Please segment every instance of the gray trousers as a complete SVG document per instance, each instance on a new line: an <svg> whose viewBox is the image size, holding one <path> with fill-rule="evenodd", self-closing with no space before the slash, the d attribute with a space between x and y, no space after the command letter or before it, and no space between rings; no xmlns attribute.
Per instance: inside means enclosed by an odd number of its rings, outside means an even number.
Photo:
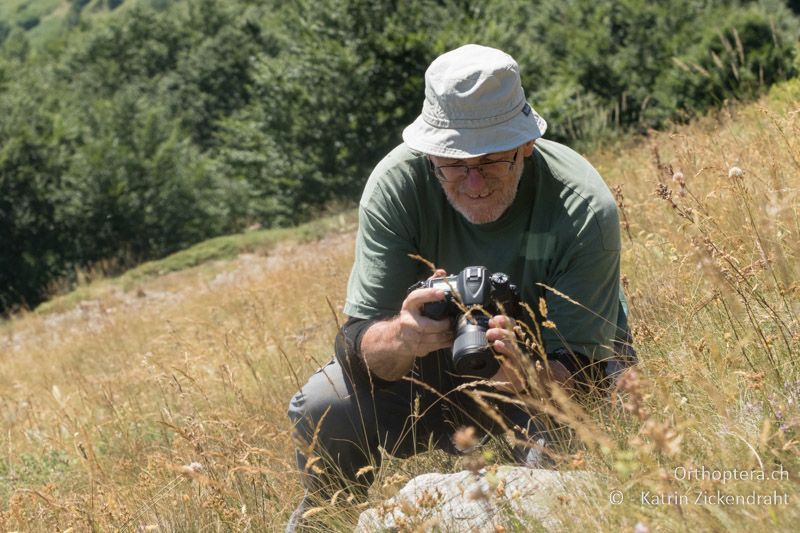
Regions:
<svg viewBox="0 0 800 533"><path fill-rule="evenodd" d="M335 358L317 371L291 400L288 411L297 444L297 461L305 488L329 494L340 488L363 494L374 479L370 470L356 477L358 470L370 465L377 468L381 461L380 447L394 457L406 457L428 449L440 449L452 454L459 453L451 441L454 431L463 426L474 426L480 433L489 434L506 431L501 424L487 415L466 393L454 389L464 382L449 371L448 351L426 356L426 369L416 368L411 375L422 383L405 380L394 382L383 388L375 388L368 383L354 383ZM541 424L521 409L500 401L496 406L508 429L516 427L530 438ZM309 466L309 458L320 457Z"/></svg>

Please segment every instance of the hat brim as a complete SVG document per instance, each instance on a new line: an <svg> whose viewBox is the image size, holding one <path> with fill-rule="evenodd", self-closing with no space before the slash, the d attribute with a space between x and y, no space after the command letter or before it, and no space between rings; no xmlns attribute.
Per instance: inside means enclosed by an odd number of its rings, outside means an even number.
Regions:
<svg viewBox="0 0 800 533"><path fill-rule="evenodd" d="M511 150L525 143L542 137L547 128L547 122L531 108L531 112L527 115L521 112L506 122L483 128L464 128L454 129L434 127L427 123L421 115L411 124L404 129L402 136L405 143L411 148L429 155L451 158L468 158L481 156L487 154Z"/></svg>

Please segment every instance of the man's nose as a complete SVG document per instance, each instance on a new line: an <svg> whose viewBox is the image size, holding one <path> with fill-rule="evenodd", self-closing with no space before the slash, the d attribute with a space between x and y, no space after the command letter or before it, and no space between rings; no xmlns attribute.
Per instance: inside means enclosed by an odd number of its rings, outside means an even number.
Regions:
<svg viewBox="0 0 800 533"><path fill-rule="evenodd" d="M485 184L485 179L477 167L468 167L467 175L464 179L464 186L469 190L480 190L484 188Z"/></svg>

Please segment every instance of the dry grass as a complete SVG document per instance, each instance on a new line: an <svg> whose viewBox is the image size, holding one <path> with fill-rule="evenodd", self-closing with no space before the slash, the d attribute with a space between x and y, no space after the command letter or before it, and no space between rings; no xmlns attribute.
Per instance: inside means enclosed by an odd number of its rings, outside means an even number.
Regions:
<svg viewBox="0 0 800 533"><path fill-rule="evenodd" d="M208 527L269 529L283 520L299 495L285 411L288 399L301 380L329 356L336 323L325 297L334 302L341 298L352 253L352 234L318 242L278 248L265 257L243 256L212 278L204 271L189 272L151 281L134 291L83 304L68 314L24 317L3 327L4 353L0 382L3 422L2 497L6 503L0 528L51 531L53 527L102 530L157 525L166 530L199 530ZM196 472L183 467L194 462L203 467Z"/></svg>
<svg viewBox="0 0 800 533"><path fill-rule="evenodd" d="M596 474L595 490L567 497L562 518L566 529L611 531L792 530L800 519L799 456L800 406L800 350L800 83L776 89L770 98L625 147L609 147L590 156L611 186L619 186L626 223L623 265L641 366L621 382L612 402L595 403L584 410L561 398L542 406L571 427L576 438L560 452L561 468L587 470ZM0 412L2 416L0 471L0 528L7 530L280 530L300 495L285 408L297 385L329 357L352 256L352 233L310 243L272 248L264 256L248 255L212 269L197 268L143 281L128 292L108 291L61 314L21 316L0 328ZM379 495L391 494L405 478L426 470L462 467L436 453L402 463L388 461L379 474ZM785 479L714 481L680 474L700 469L786 471ZM715 496L718 489L723 495L788 495L786 505L694 503L699 490ZM351 529L358 512L325 507L319 513L332 529ZM654 496L688 496L682 505L654 505ZM608 502L611 490L620 490L626 500L619 506Z"/></svg>

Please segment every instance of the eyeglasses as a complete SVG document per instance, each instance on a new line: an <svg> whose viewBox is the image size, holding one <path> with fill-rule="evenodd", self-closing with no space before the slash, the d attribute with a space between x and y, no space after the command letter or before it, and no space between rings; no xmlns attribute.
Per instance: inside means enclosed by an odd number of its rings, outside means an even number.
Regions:
<svg viewBox="0 0 800 533"><path fill-rule="evenodd" d="M435 166L431 160L430 164L438 179L447 182L455 182L460 181L466 178L470 169L473 168L477 169L484 179L496 179L504 177L508 174L516 163L517 157L519 150L516 150L511 161L503 160L493 161L476 165L447 165Z"/></svg>

